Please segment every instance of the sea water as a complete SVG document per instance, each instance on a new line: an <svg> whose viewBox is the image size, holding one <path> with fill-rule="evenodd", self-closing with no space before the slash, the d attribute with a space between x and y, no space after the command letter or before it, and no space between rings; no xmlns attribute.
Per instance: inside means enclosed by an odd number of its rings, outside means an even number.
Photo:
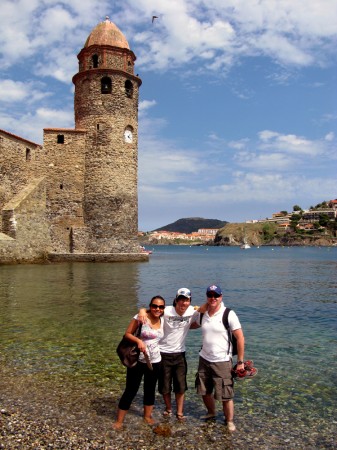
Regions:
<svg viewBox="0 0 337 450"><path fill-rule="evenodd" d="M236 410L244 427L291 421L304 429L319 421L322 429L336 428L337 294L337 247L311 248L264 247L247 249L224 247L155 246L148 263L122 263L118 264L68 263L52 265L0 266L0 361L7 374L36 376L56 380L67 380L73 383L90 383L108 389L113 385L123 385L124 373L115 354L115 348L129 322L139 307L148 305L151 297L160 293L170 305L178 288L187 287L192 290L192 305L201 305L205 300L205 290L210 283L222 286L224 303L236 311L242 324L246 340L245 358L253 360L259 372L254 379L236 384ZM193 387L201 340L200 329L189 333L187 343L188 377L189 389L186 402L187 412L192 416L202 412L202 404Z"/></svg>

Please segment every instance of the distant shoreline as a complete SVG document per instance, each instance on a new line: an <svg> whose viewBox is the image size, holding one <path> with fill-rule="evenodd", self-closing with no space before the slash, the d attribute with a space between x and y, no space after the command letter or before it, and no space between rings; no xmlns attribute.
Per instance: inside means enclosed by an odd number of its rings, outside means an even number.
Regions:
<svg viewBox="0 0 337 450"><path fill-rule="evenodd" d="M241 244L219 244L212 242L205 243L181 242L182 243L177 242L173 242L173 243L169 241L165 242L157 242L139 241L143 246L150 247L160 246L162 245L177 246L200 247L200 246L217 247L240 247ZM265 247L337 247L337 239L335 239L335 242L326 243L320 242L322 243L303 243L299 242L287 243L267 243L256 245L250 244L252 248Z"/></svg>

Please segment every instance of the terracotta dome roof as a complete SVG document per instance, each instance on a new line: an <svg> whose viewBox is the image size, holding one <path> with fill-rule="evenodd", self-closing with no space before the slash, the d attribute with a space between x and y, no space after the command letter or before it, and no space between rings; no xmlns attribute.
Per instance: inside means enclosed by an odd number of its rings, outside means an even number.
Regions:
<svg viewBox="0 0 337 450"><path fill-rule="evenodd" d="M105 21L98 24L92 31L86 41L84 47L86 48L93 45L108 45L116 47L130 49L128 42L123 34L115 24L110 21L108 15Z"/></svg>

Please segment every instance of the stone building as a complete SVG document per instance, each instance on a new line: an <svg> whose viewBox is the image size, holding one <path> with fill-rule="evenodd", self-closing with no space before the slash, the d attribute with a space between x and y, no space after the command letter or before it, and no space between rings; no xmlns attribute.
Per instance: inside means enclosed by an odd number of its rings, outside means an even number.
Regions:
<svg viewBox="0 0 337 450"><path fill-rule="evenodd" d="M78 56L79 69L73 78L75 89L74 99L75 119L75 129L49 128L44 129L43 147L0 129L0 207L2 211L0 241L0 263L41 261L47 259L54 261L71 260L95 261L146 260L148 255L141 253L137 240L138 222L137 172L138 166L138 109L140 78L134 74L134 65L136 58L122 32L108 18L93 29Z"/></svg>

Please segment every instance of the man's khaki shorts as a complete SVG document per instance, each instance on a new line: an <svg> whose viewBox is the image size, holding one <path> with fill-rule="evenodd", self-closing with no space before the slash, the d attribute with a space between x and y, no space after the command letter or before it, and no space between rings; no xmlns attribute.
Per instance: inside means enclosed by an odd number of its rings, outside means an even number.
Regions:
<svg viewBox="0 0 337 450"><path fill-rule="evenodd" d="M224 362L210 362L199 356L199 363L198 372L196 378L196 383L197 393L201 395L212 394L214 391L214 397L216 400L223 401L229 400L234 398L234 382L231 373L232 365L232 361Z"/></svg>

